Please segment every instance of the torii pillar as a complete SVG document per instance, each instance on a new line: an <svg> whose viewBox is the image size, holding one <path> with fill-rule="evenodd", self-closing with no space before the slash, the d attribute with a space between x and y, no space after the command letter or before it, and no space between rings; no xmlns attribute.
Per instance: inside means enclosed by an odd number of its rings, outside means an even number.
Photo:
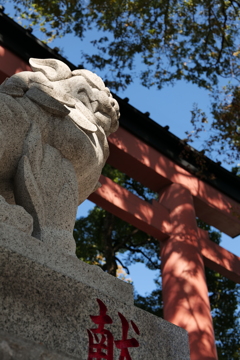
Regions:
<svg viewBox="0 0 240 360"><path fill-rule="evenodd" d="M164 318L170 322L186 329L189 334L190 350L191 360L218 360L217 354L209 300L201 251L198 239L198 232L195 211L192 196L189 190L178 184L172 184L164 189L160 194L159 202L169 210L172 229L169 239L161 242L162 278L163 299L164 307Z"/></svg>

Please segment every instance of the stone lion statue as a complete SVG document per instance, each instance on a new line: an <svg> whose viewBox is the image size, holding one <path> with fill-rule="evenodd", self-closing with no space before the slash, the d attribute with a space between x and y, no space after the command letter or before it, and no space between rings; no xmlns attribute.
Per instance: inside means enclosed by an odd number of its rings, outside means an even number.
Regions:
<svg viewBox="0 0 240 360"><path fill-rule="evenodd" d="M51 245L56 246L69 254L75 254L75 243L72 235L77 207L82 202L99 186L98 180L109 153L107 136L118 129L119 106L101 79L95 74L87 70L79 70L71 71L66 64L54 59L29 59L33 72L24 72L14 75L5 81L0 88L0 222L24 232Z"/></svg>

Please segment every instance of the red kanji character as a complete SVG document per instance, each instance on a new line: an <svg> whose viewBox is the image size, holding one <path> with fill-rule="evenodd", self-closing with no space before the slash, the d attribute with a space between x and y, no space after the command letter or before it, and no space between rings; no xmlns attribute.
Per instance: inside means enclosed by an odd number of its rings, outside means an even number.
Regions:
<svg viewBox="0 0 240 360"><path fill-rule="evenodd" d="M125 317L120 313L118 313L122 323L122 340L116 341L115 342L116 347L119 349L121 349L119 360L131 360L131 357L129 353L128 348L133 347L138 347L139 345L139 343L135 338L127 339L129 327L129 324ZM140 333L138 328L136 324L132 321L131 320L131 324L135 332L139 335Z"/></svg>
<svg viewBox="0 0 240 360"><path fill-rule="evenodd" d="M104 329L105 324L112 324L112 320L107 314L107 308L101 300L97 299L99 305L100 311L100 316L90 316L92 320L98 327L94 329L87 330L89 338L89 349L88 360L100 359L113 360L113 337L112 333L108 330Z"/></svg>

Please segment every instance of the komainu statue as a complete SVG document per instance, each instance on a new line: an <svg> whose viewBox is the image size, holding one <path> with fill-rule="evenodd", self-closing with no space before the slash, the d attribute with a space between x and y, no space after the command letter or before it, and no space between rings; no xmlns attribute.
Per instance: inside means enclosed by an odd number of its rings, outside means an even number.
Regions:
<svg viewBox="0 0 240 360"><path fill-rule="evenodd" d="M24 72L14 75L5 81L0 87L0 222L26 233L69 254L75 254L75 243L72 235L77 207L82 202L99 186L98 180L109 153L107 136L118 129L119 108L118 104L100 78L95 74L87 70L79 70L71 71L66 64L54 59L29 59L33 72Z"/></svg>

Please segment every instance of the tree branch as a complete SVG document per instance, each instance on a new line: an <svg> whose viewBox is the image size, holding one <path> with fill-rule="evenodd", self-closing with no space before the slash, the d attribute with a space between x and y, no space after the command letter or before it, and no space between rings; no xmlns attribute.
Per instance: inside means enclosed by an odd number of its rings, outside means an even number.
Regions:
<svg viewBox="0 0 240 360"><path fill-rule="evenodd" d="M122 267L126 270L127 274L130 274L130 272L127 266L125 266L119 258L115 256L115 260L119 262Z"/></svg>
<svg viewBox="0 0 240 360"><path fill-rule="evenodd" d="M115 244L116 244L118 245L114 245L113 250L114 248L114 252L118 252L119 250L119 249L123 248L128 241L130 241L131 237L138 233L140 230L136 228L129 234L129 235L125 237L123 241L119 241L119 239L115 240Z"/></svg>
<svg viewBox="0 0 240 360"><path fill-rule="evenodd" d="M126 245L126 249L133 252L141 253L152 265L155 269L159 269L159 267L155 265L153 261L140 249L133 248L130 246Z"/></svg>

